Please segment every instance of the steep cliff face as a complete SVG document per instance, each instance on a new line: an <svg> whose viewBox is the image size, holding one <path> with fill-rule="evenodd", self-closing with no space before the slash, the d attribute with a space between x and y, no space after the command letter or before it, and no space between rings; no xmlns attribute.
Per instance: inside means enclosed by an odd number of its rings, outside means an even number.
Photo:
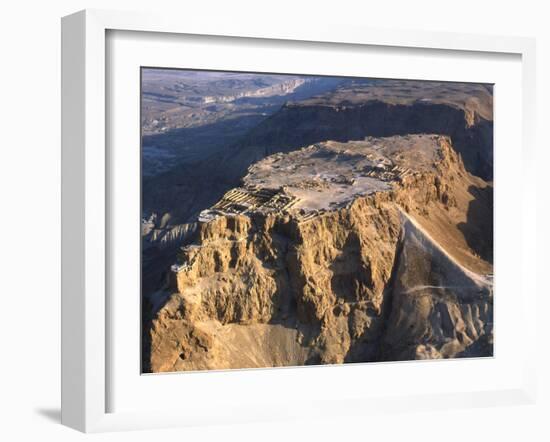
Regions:
<svg viewBox="0 0 550 442"><path fill-rule="evenodd" d="M237 368L463 356L486 356L492 354L492 284L487 275L493 266L469 247L462 223L474 198L471 189L486 188L488 184L466 172L460 157L446 137L414 138L406 143L424 149L412 155L435 159L419 164L416 171L396 175L386 190L365 192L331 210L304 215L307 206L287 211L249 211L244 214L225 214L199 224L195 243L183 248L181 259L183 270L171 273L171 281L165 304L159 307L150 329L151 351L147 364L152 372L168 371ZM365 166L355 158L361 153L361 162L375 152L382 152L399 166L399 158L410 154L394 147L403 145L403 139L389 138L369 141L368 146L351 146L353 167ZM328 155L350 146L329 144L313 155ZM333 198L326 188L321 186L320 194ZM340 192L340 180L332 187ZM479 238L478 232L469 232L472 238ZM333 161L343 161L339 153Z"/></svg>

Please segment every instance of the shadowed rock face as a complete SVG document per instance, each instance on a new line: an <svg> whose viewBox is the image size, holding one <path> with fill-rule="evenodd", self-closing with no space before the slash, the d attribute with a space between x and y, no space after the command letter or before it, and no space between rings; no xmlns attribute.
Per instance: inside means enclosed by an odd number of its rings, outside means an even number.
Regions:
<svg viewBox="0 0 550 442"><path fill-rule="evenodd" d="M387 180L387 188L357 195L345 204L340 204L311 218L302 218L304 211L297 206L281 213L251 209L240 214L221 214L211 221L198 223L195 241L181 252L186 270L171 274L170 288L151 297L155 313L148 336L151 351L144 362L147 372L258 367L449 357L492 355L492 281L484 275L492 273L492 264L469 247L467 237L472 234L466 216L474 198L470 189L488 189L488 183L469 173L447 137L413 136L403 146L418 150L404 153L420 159L412 171L391 175L377 171L373 179ZM402 137L390 137L355 143L328 143L325 149L342 152L339 156L325 155L327 169L333 169L329 161L355 161L353 170L368 174L372 170L355 157L377 154L384 157L391 171L404 158ZM329 181L318 187L321 197L333 198L343 179L328 177L317 166L312 175ZM303 156L296 154L290 163L310 164L312 153L305 148ZM281 167L287 163L267 159L263 167ZM291 192L296 182L285 182ZM291 172L286 179L293 180L297 172ZM474 204L487 204L484 199Z"/></svg>
<svg viewBox="0 0 550 442"><path fill-rule="evenodd" d="M471 249L483 259L489 262L493 262L493 190L492 186L481 187L471 186L468 190L473 197L468 206L465 222L459 224L458 227L463 233L466 241Z"/></svg>

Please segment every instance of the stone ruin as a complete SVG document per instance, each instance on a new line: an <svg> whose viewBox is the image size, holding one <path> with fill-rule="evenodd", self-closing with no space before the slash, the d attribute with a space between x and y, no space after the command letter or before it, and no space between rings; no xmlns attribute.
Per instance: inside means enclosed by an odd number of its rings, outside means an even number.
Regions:
<svg viewBox="0 0 550 442"><path fill-rule="evenodd" d="M247 214L255 212L266 213L272 212L277 213L283 213L287 211L298 202L298 198L290 195L286 194L283 188L275 189L263 188L256 186L249 186L247 187L235 188L225 193L221 200L209 209L204 210L199 214L199 222L208 222L213 220L220 216L228 216L242 214Z"/></svg>

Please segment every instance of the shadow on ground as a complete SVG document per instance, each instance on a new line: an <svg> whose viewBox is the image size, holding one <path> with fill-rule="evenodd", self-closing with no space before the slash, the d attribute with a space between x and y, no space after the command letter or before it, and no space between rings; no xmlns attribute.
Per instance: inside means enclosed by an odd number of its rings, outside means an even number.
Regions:
<svg viewBox="0 0 550 442"><path fill-rule="evenodd" d="M41 416L45 419L50 421L54 423L61 423L61 412L60 408L37 408L39 409L35 409L35 413Z"/></svg>

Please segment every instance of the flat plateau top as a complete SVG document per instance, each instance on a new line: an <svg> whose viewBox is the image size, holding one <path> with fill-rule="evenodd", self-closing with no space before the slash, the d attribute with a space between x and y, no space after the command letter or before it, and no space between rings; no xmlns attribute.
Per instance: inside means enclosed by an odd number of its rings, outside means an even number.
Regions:
<svg viewBox="0 0 550 442"><path fill-rule="evenodd" d="M252 165L244 179L244 187L251 187L275 189L283 188L286 194L296 198L299 202L292 208L306 212L321 210L329 210L345 206L358 197L390 189L392 183L411 173L432 170L436 161L440 158L440 136L422 134L379 138L367 138L361 141L342 142L328 141L312 145L290 153L272 155Z"/></svg>

